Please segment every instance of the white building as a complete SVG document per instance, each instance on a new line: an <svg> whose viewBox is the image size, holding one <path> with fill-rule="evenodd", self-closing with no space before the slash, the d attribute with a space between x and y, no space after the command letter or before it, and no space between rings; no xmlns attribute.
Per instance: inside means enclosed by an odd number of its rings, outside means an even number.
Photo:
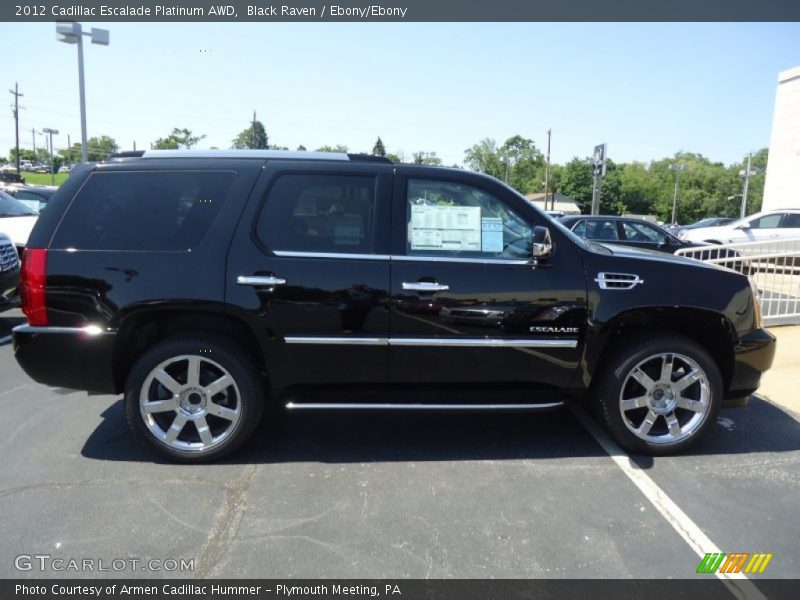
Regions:
<svg viewBox="0 0 800 600"><path fill-rule="evenodd" d="M779 73L770 144L762 209L800 208L800 66Z"/></svg>

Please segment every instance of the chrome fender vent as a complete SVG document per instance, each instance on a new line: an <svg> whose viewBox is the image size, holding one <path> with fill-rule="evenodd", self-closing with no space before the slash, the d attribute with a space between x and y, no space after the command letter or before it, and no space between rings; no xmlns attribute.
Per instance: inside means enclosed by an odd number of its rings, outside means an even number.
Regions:
<svg viewBox="0 0 800 600"><path fill-rule="evenodd" d="M637 275L633 274L599 272L595 280L601 289L614 290L630 290L639 284L643 284L644 280Z"/></svg>

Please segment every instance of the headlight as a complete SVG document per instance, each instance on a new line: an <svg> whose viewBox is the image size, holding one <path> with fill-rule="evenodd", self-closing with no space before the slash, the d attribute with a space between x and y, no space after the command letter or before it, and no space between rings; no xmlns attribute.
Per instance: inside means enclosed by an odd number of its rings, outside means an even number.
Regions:
<svg viewBox="0 0 800 600"><path fill-rule="evenodd" d="M761 329L763 324L762 317L762 311L761 307L760 294L755 280L752 276L748 276L748 280L750 284L754 305L754 311L755 315L754 322L754 329Z"/></svg>

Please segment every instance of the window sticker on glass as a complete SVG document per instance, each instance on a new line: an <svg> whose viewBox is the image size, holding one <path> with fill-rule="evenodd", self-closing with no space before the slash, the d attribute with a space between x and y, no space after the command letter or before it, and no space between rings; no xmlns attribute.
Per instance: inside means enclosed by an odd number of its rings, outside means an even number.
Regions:
<svg viewBox="0 0 800 600"><path fill-rule="evenodd" d="M473 251L482 251L481 207L447 206L413 205L411 209L411 250Z"/></svg>
<svg viewBox="0 0 800 600"><path fill-rule="evenodd" d="M488 253L496 253L503 252L503 218L485 217L481 219L482 251Z"/></svg>

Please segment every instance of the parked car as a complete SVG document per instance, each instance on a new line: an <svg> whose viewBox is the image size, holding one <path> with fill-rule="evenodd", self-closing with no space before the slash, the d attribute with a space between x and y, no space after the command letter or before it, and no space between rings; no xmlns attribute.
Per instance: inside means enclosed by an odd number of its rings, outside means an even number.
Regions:
<svg viewBox="0 0 800 600"><path fill-rule="evenodd" d="M11 239L20 254L26 245L29 236L38 218L38 212L4 192L0 191L0 233L3 233Z"/></svg>
<svg viewBox="0 0 800 600"><path fill-rule="evenodd" d="M686 242L672 235L664 227L635 218L612 216L567 216L560 219L563 224L581 237L603 243L610 243L669 253L674 253L680 249L708 247L708 252L694 253L692 257L701 260L715 260L721 265L747 275L751 273L751 265L737 250L720 248L705 242Z"/></svg>
<svg viewBox="0 0 800 600"><path fill-rule="evenodd" d="M7 193L38 213L41 213L46 206L53 194L58 190L58 186L17 186Z"/></svg>
<svg viewBox="0 0 800 600"><path fill-rule="evenodd" d="M658 225L634 218L611 216L568 215L560 219L563 224L577 235L583 238L600 242L605 242L671 253L681 248L692 247L704 244L693 244L681 241Z"/></svg>
<svg viewBox="0 0 800 600"><path fill-rule="evenodd" d="M775 241L800 238L800 209L787 209L781 210L764 211L722 226L698 228L683 232L681 236L682 240L691 242L700 241L718 244L766 241Z"/></svg>
<svg viewBox="0 0 800 600"><path fill-rule="evenodd" d="M17 292L20 272L20 265L17 251L13 243L9 237L0 232L0 313L18 305L18 296Z"/></svg>
<svg viewBox="0 0 800 600"><path fill-rule="evenodd" d="M237 449L252 435L263 412L280 405L289 410L549 410L576 400L588 403L620 444L634 451L664 454L683 450L714 426L721 404L749 396L773 361L775 338L762 327L756 287L746 276L693 260L631 248L599 245L578 237L502 183L478 173L346 154L268 151L177 151L146 151L134 157L79 167L51 200L34 229L23 257L21 292L27 323L13 329L14 357L33 380L53 386L124 395L125 414L134 432L170 459L192 462L215 459ZM461 308L507 312L464 324L453 318Z"/></svg>
<svg viewBox="0 0 800 600"><path fill-rule="evenodd" d="M683 231L707 227L712 227L726 225L733 222L736 219L728 217L707 217L690 224L682 225L678 225L665 228L673 235L680 237L680 235Z"/></svg>
<svg viewBox="0 0 800 600"><path fill-rule="evenodd" d="M58 173L70 173L72 169L72 167L73 166L64 164L58 169Z"/></svg>
<svg viewBox="0 0 800 600"><path fill-rule="evenodd" d="M9 171L8 170L0 172L0 183L6 185L10 185L25 184L25 179L20 174L15 171Z"/></svg>

